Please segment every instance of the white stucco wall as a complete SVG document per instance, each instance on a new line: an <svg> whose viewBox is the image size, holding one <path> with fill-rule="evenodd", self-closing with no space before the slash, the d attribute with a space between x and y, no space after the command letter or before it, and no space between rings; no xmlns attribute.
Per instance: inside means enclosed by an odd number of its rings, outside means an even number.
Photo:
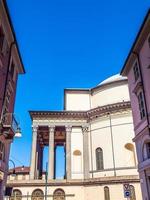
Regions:
<svg viewBox="0 0 150 200"><path fill-rule="evenodd" d="M66 92L66 101L65 106L66 104L66 110L78 111L89 110L90 108L90 96L88 92L77 91L69 92L70 91Z"/></svg>
<svg viewBox="0 0 150 200"><path fill-rule="evenodd" d="M112 85L114 86L109 85L105 88L101 87L95 90L92 95L91 98L91 107L94 108L99 106L103 106L109 104L117 103L118 102L129 101L129 93L127 84L123 84L121 85Z"/></svg>
<svg viewBox="0 0 150 200"><path fill-rule="evenodd" d="M92 108L95 108L99 106L103 106L108 104L112 104L125 101L129 101L130 100L129 96L129 92L128 88L127 81L122 81L120 82L112 82L111 84L101 85L95 88L88 91L84 90L83 91L77 90L65 91L65 109L68 110L74 110L78 111L83 110L88 110Z"/></svg>
<svg viewBox="0 0 150 200"><path fill-rule="evenodd" d="M81 127L77 128L72 128L71 139L71 162L72 174L72 178L75 179L83 178L83 136ZM76 151L77 150L81 152L81 155L80 156L74 155L74 151Z"/></svg>
<svg viewBox="0 0 150 200"><path fill-rule="evenodd" d="M110 118L108 117L97 118L97 119L92 121L91 124L91 137L89 134L89 139L90 147L89 151L90 159L90 170L92 175L92 170L93 172L93 176L95 177L114 176L114 171L113 169L115 166L116 170L116 174L117 176L124 175L137 175L138 173L136 167L137 167L136 163L135 154L135 146L132 140L134 136L134 132L133 127L131 112L127 112L129 113L120 113L112 115L111 116L111 120L112 128L110 125ZM97 171L96 166L96 154L95 150L99 147L103 149L103 154L104 170L102 171ZM134 151L131 151L124 147L127 143L133 145ZM114 162L113 159L113 154L114 156ZM91 151L91 147L92 149L92 154Z"/></svg>

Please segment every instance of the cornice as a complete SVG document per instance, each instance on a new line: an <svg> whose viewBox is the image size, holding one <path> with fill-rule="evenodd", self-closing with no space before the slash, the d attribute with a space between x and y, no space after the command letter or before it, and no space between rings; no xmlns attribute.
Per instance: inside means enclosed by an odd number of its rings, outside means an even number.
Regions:
<svg viewBox="0 0 150 200"><path fill-rule="evenodd" d="M51 181L49 180L47 184L49 186L85 186L102 185L108 184L107 185L111 184L115 184L132 183L140 183L139 176L134 175L130 176L124 176L110 177L92 178L85 180L81 179L67 180L55 180ZM45 186L45 180L20 180L12 181L8 180L7 182L7 186L12 187L27 187L31 186L34 187L41 186Z"/></svg>
<svg viewBox="0 0 150 200"><path fill-rule="evenodd" d="M108 105L99 107L92 109L87 112L88 118L91 119L99 117L110 114L113 114L118 112L122 112L126 110L131 109L131 105L129 101L127 102L122 102Z"/></svg>
<svg viewBox="0 0 150 200"><path fill-rule="evenodd" d="M39 121L39 119L48 118L65 118L84 119L88 120L102 116L109 114L112 114L118 112L123 112L123 111L131 109L131 106L130 101L125 101L127 102L121 102L107 105L94 108L90 110L86 111L29 111L30 115L32 120L37 118Z"/></svg>

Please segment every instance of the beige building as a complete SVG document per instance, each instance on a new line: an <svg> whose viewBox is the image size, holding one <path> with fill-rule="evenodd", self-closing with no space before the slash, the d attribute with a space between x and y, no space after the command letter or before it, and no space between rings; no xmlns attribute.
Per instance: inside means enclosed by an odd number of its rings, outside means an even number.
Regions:
<svg viewBox="0 0 150 200"><path fill-rule="evenodd" d="M15 199L19 194L22 198L18 197L18 200L22 199L43 200L46 193L48 200L54 199L55 200L100 200L125 200L124 191L124 183L129 187L130 200L142 200L139 179L137 169L137 164L135 148L132 139L134 135L131 108L127 83L127 79L119 75L115 75L107 79L92 89L65 89L64 96L64 111L30 111L33 131L31 158L31 163L30 168L18 169L15 177L11 172L8 178L7 186L13 187L12 199ZM57 179L56 174L56 146L63 146L65 154L65 171L63 179ZM43 169L43 151L46 146L49 146L48 165L48 179L45 179L45 173Z"/></svg>

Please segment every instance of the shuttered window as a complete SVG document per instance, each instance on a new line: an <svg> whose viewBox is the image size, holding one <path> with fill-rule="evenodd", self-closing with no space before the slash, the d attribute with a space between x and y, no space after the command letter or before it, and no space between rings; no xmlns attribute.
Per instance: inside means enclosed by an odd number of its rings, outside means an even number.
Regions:
<svg viewBox="0 0 150 200"><path fill-rule="evenodd" d="M137 96L138 98L139 108L141 120L142 119L144 118L146 114L145 111L144 98L143 93L141 90Z"/></svg>
<svg viewBox="0 0 150 200"><path fill-rule="evenodd" d="M100 147L96 149L96 169L99 170L103 170L104 169L103 158L103 151Z"/></svg>

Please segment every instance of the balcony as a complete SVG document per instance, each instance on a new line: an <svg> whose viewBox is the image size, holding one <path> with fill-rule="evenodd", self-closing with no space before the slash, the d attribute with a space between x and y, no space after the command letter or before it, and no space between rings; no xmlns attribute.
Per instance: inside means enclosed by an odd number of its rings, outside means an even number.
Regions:
<svg viewBox="0 0 150 200"><path fill-rule="evenodd" d="M21 131L19 127L19 122L18 122L14 113L8 113L4 114L0 122L2 131L2 135L3 133L7 138L11 139L15 136L17 137L21 137Z"/></svg>

